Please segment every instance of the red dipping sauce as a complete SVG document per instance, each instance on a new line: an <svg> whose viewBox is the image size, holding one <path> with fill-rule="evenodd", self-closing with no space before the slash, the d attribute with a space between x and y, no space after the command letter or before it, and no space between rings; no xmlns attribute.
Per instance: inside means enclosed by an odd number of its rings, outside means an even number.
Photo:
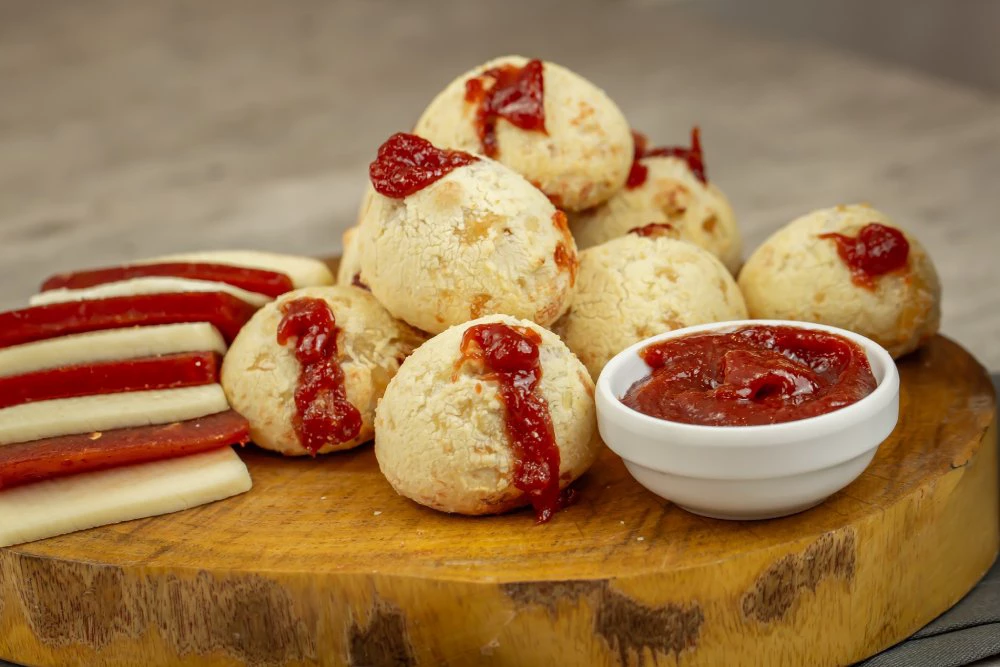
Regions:
<svg viewBox="0 0 1000 667"><path fill-rule="evenodd" d="M501 117L520 129L546 133L544 106L544 82L542 61L533 58L522 67L509 64L487 70L477 76L466 81L465 101L476 105L475 127L480 140L483 153L494 159L499 153L496 138L496 123Z"/></svg>
<svg viewBox="0 0 1000 667"><path fill-rule="evenodd" d="M539 353L540 335L533 330L499 323L473 325L464 333L461 347L462 361L472 360L481 362L486 372L485 378L497 382L506 413L506 431L515 456L514 485L528 496L534 508L538 522L545 522L570 501L570 493L561 493L559 481L560 456L547 403L538 392L538 384L542 375Z"/></svg>
<svg viewBox="0 0 1000 667"><path fill-rule="evenodd" d="M856 285L870 289L875 289L875 279L880 276L906 267L909 253L909 244L904 235L897 229L877 223L871 223L861 228L856 237L835 233L820 234L820 238L833 240L837 246L838 255L851 270L852 280Z"/></svg>
<svg viewBox="0 0 1000 667"><path fill-rule="evenodd" d="M379 148L376 160L369 165L370 180L376 192L390 198L401 199L420 191L443 177L455 169L477 161L478 157L462 151L438 149L427 140L412 134L398 133L393 135Z"/></svg>
<svg viewBox="0 0 1000 667"><path fill-rule="evenodd" d="M648 168L639 161L647 157L677 157L685 160L693 173L702 183L707 183L704 158L700 138L700 130L696 125L691 132L691 147L666 147L648 148L648 141L646 136L638 132L633 131L634 149L634 156L632 166L626 182L627 189L633 189L642 185L646 182L648 175Z"/></svg>
<svg viewBox="0 0 1000 667"><path fill-rule="evenodd" d="M712 426L751 426L793 421L825 414L855 403L872 392L877 385L864 351L859 345L844 337L818 330L763 325L742 327L732 332L693 334L656 343L641 350L640 355L652 369L651 374L633 384L621 400L626 406L648 415L669 421Z"/></svg>
<svg viewBox="0 0 1000 667"><path fill-rule="evenodd" d="M343 371L338 361L337 328L334 315L328 304L323 299L304 297L287 302L281 306L283 316L277 330L277 342L284 346L291 338L295 337L295 356L301 367L295 394L296 412L293 424L301 445L314 456L325 444L346 442L357 436L363 423L360 413L347 399Z"/></svg>

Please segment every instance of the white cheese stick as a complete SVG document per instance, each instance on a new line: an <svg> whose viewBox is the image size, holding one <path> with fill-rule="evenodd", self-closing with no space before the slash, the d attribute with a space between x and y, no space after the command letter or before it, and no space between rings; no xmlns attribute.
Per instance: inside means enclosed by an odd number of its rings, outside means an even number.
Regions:
<svg viewBox="0 0 1000 667"><path fill-rule="evenodd" d="M221 385L214 384L182 388L89 396L33 402L0 409L0 446L53 437L151 425L167 424L199 418L228 410L229 406Z"/></svg>
<svg viewBox="0 0 1000 667"><path fill-rule="evenodd" d="M115 297L170 293L195 292L225 292L249 304L259 308L272 300L270 296L246 290L220 282L171 277L142 277L96 285L92 287L76 289L60 288L42 292L31 297L29 301L31 306L39 306L65 302L101 299Z"/></svg>
<svg viewBox="0 0 1000 667"><path fill-rule="evenodd" d="M244 493L251 488L251 480L245 465L229 446L217 450L183 457L48 480L0 492L0 548L105 525L176 512Z"/></svg>
<svg viewBox="0 0 1000 667"><path fill-rule="evenodd" d="M184 323L109 330L84 333L45 340L0 349L0 378L67 366L193 352L214 352L225 354L227 347L221 334L210 323Z"/></svg>
<svg viewBox="0 0 1000 667"><path fill-rule="evenodd" d="M308 257L264 252L260 251L229 250L227 251L210 251L178 254L155 258L135 263L142 264L173 262L212 263L271 271L288 275L296 289L311 286L330 285L334 283L334 276L324 262Z"/></svg>

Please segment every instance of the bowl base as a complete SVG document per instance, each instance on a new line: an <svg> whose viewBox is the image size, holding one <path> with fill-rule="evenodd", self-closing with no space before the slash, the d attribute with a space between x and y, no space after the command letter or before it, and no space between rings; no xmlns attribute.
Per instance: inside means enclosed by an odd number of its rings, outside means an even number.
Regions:
<svg viewBox="0 0 1000 667"><path fill-rule="evenodd" d="M678 504L679 507L690 513L713 519L743 521L763 520L781 518L802 512L813 508L824 502L825 498L804 504L780 509L764 509L730 512L719 512L708 509L699 508Z"/></svg>

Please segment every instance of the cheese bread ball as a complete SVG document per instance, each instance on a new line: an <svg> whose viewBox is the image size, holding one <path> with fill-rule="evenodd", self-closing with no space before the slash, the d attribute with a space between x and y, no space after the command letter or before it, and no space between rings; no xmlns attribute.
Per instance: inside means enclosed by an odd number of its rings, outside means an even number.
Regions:
<svg viewBox="0 0 1000 667"><path fill-rule="evenodd" d="M532 322L495 314L451 328L428 341L411 356L390 383L377 411L375 451L381 470L397 492L417 502L440 511L475 515L503 512L529 503L527 496L514 485L515 454L506 431L506 410L499 394L498 382L490 379L480 363L464 359L460 348L466 331L476 324L499 323L530 329L542 337L538 349L542 374L536 390L546 402L559 452L559 486L563 489L590 467L601 445L597 431L593 382L582 365L556 335Z"/></svg>
<svg viewBox="0 0 1000 667"><path fill-rule="evenodd" d="M747 310L735 280L717 258L691 243L666 236L651 237L628 234L582 252L576 292L569 312L555 327L571 350L579 357L595 380L607 362L622 349L651 336L692 325L747 318Z"/></svg>
<svg viewBox="0 0 1000 667"><path fill-rule="evenodd" d="M645 181L633 188L626 187L618 192L606 203L593 209L570 215L571 230L580 249L588 248L625 234L631 229L652 222L666 222L678 229L682 239L692 242L717 256L732 273L738 271L742 255L742 240L731 205L721 190L712 183L703 183L692 171L684 159L676 157L643 157L638 162L648 170Z"/></svg>
<svg viewBox="0 0 1000 667"><path fill-rule="evenodd" d="M347 228L342 237L342 253L337 275L337 285L361 287L364 283L360 276L360 259L357 244L357 235L358 227Z"/></svg>
<svg viewBox="0 0 1000 667"><path fill-rule="evenodd" d="M800 320L841 327L871 338L883 346L895 357L909 353L937 332L939 326L941 289L936 271L926 252L914 237L897 226L883 213L866 205L850 205L818 210L796 219L775 233L751 255L741 272L738 280L752 317ZM836 237L820 238L824 234L840 234L847 241L862 237L861 230L873 223L899 231L909 246L900 268L859 281L839 253ZM885 249L875 248L877 254Z"/></svg>
<svg viewBox="0 0 1000 667"><path fill-rule="evenodd" d="M430 104L417 122L413 132L442 147L490 155L522 175L545 193L563 210L580 210L603 203L624 185L631 165L633 145L630 127L622 112L604 92L582 77L554 63L544 62L541 67L543 86L541 94L545 131L522 129L501 116L495 123L495 156L485 148L477 130L477 112L481 105L475 100L467 101L467 82L478 77L487 92L494 84L495 78L481 75L486 71L505 67L524 68L529 59L518 56L504 56L479 66L455 79Z"/></svg>
<svg viewBox="0 0 1000 667"><path fill-rule="evenodd" d="M529 319L548 327L567 309L577 269L576 247L563 214L557 210L545 196L515 172L484 157L457 169L401 200L375 193L358 233L361 273L375 297L396 317L423 331L438 333L451 326L488 314L501 313Z"/></svg>
<svg viewBox="0 0 1000 667"><path fill-rule="evenodd" d="M260 447L290 456L310 455L302 445L293 426L293 418L296 414L295 395L301 367L295 356L295 338L279 345L276 332L283 317L282 305L297 298L308 297L323 299L331 308L339 331L337 342L347 399L361 413L362 425L357 436L345 442L329 442L318 450L319 454L352 448L372 438L375 408L387 385L404 360L423 339L422 335L394 318L367 292L353 287L333 286L300 289L283 295L257 312L238 334L225 357L221 372L221 383L231 406L249 421L252 440Z"/></svg>

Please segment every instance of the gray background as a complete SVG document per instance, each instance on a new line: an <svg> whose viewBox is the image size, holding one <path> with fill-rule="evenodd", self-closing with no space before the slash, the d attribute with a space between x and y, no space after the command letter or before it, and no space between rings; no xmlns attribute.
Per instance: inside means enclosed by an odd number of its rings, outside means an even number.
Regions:
<svg viewBox="0 0 1000 667"><path fill-rule="evenodd" d="M172 251L238 245L311 254L338 252L341 232L353 219L369 162L380 142L393 132L410 127L432 95L465 69L499 53L516 52L545 57L570 66L606 89L635 124L661 142L682 142L694 122L703 126L709 172L732 199L750 249L785 222L812 209L859 200L871 202L910 228L929 246L945 283L944 328L994 369L1000 368L1000 267L994 259L1000 237L1000 106L996 0L955 2L746 0L674 2L651 0L507 0L496 5L469 1L193 0L0 2L0 308L21 304L45 275L75 265L113 262Z"/></svg>

